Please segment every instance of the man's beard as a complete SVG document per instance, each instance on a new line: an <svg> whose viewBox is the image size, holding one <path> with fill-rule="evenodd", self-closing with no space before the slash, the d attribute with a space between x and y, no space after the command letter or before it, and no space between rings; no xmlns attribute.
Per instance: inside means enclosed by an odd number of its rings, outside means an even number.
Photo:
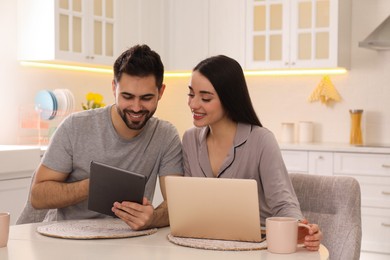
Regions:
<svg viewBox="0 0 390 260"><path fill-rule="evenodd" d="M135 112L131 110L124 109L123 111L116 107L118 113L128 128L132 130L140 130L145 126L147 122L154 114L156 110L155 108L153 111L143 110L136 112ZM130 121L126 115L129 113L134 114L143 115L144 119L141 121Z"/></svg>

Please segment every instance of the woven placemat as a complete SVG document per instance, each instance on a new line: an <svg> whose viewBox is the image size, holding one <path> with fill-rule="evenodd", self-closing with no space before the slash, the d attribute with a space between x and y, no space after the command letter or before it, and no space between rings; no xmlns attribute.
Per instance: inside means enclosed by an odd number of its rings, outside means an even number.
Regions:
<svg viewBox="0 0 390 260"><path fill-rule="evenodd" d="M176 237L168 233L167 239L171 242L177 245L189 247L194 248L211 250L232 251L240 251L259 250L267 249L267 245L265 239L261 242L246 242L234 241L222 240L206 239L192 238Z"/></svg>
<svg viewBox="0 0 390 260"><path fill-rule="evenodd" d="M132 230L126 223L119 219L86 219L82 220L76 220L60 221L37 227L37 232L43 235L53 237L71 239L95 239L118 238L123 238L140 236L153 234L153 233L157 232L157 228L150 229L146 230L136 231Z"/></svg>

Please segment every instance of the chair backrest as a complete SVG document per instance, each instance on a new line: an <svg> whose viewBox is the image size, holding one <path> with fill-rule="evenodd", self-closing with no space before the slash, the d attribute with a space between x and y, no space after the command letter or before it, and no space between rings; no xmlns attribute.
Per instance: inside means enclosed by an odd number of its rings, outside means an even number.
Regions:
<svg viewBox="0 0 390 260"><path fill-rule="evenodd" d="M323 236L322 244L328 248L330 256L330 260L347 259L360 259L361 239L362 234L361 227L361 199L360 186L357 180L352 177L342 176L326 176L303 174L290 174L290 178L299 201L303 215L312 223L317 223L321 229Z"/></svg>

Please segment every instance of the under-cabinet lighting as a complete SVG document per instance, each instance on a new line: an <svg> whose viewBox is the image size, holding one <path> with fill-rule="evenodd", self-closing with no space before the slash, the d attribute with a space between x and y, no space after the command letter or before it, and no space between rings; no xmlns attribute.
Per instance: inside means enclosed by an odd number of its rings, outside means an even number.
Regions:
<svg viewBox="0 0 390 260"><path fill-rule="evenodd" d="M73 65L62 64L46 63L42 62L24 61L19 62L22 66L31 67L43 68L56 69L64 70L79 71L84 71L100 73L112 74L113 72L112 68L94 67L89 67ZM176 72L172 71L168 71L164 73L165 78L166 77L190 77L191 75L191 71L178 71Z"/></svg>
<svg viewBox="0 0 390 260"><path fill-rule="evenodd" d="M56 64L40 62L24 61L22 61L20 62L22 66L33 67L43 68L56 69L64 70L79 71L84 71L102 73L107 73L112 74L112 69L110 68L89 67L87 67L74 65L60 64Z"/></svg>
<svg viewBox="0 0 390 260"><path fill-rule="evenodd" d="M281 76L298 75L302 76L307 75L335 75L346 74L347 70L343 68L336 68L332 69L323 69L289 70L252 70L244 71L245 76ZM21 61L22 66L32 67L47 68L64 70L81 71L86 71L91 72L111 74L113 73L112 68L94 67L89 67L73 65L58 64L39 62L25 61ZM187 77L191 77L191 71L166 71L163 76L170 78Z"/></svg>
<svg viewBox="0 0 390 260"><path fill-rule="evenodd" d="M332 69L308 69L286 70L262 70L244 71L245 76L280 76L299 75L303 76L306 75L335 75L346 74L347 70L344 68L336 68Z"/></svg>

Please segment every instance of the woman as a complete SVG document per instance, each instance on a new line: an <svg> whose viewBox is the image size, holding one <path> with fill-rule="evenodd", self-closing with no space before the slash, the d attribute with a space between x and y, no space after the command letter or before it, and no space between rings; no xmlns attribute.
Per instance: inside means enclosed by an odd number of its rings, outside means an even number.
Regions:
<svg viewBox="0 0 390 260"><path fill-rule="evenodd" d="M304 223L309 223L303 217L276 140L271 132L262 126L253 108L242 69L238 62L228 57L220 55L203 60L193 69L189 90L188 104L193 114L193 122L195 127L186 131L183 137L183 148L185 175L197 177L255 179L258 185L261 222L264 226L266 217L277 216L286 216L298 218ZM308 250L318 250L322 236L317 224L310 224L311 227L309 231L305 229L300 230L300 242L303 242Z"/></svg>

